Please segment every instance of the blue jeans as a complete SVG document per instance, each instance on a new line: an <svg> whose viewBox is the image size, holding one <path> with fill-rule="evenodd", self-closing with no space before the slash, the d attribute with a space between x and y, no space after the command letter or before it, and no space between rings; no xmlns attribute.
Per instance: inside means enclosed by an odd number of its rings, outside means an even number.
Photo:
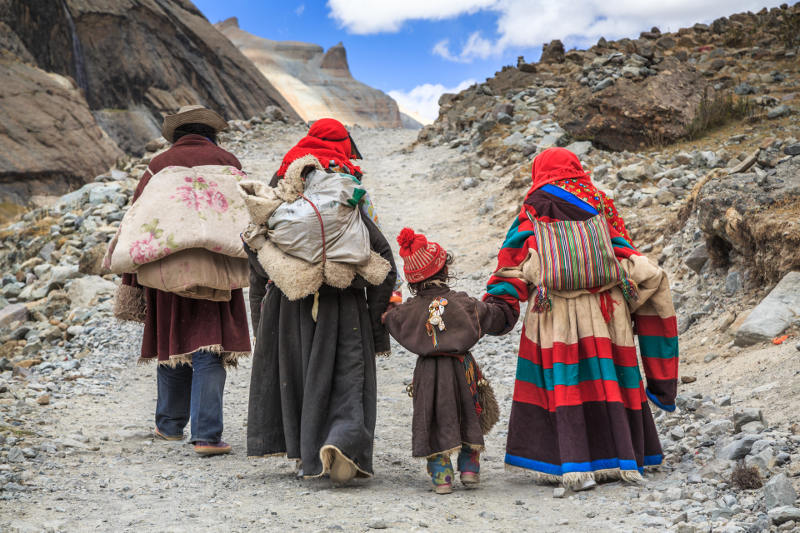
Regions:
<svg viewBox="0 0 800 533"><path fill-rule="evenodd" d="M190 442L203 441L215 443L220 441L223 429L223 394L226 377L226 372L219 357L213 353L201 350L192 354L192 365L182 364L173 368L160 364L157 369L157 379L158 393L155 418L157 429L168 436L178 436L183 434L184 427L191 419L191 435Z"/></svg>

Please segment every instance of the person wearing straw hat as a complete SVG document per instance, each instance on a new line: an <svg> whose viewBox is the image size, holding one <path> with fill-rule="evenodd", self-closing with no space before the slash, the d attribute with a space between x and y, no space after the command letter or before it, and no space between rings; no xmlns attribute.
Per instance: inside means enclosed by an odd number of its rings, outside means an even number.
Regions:
<svg viewBox="0 0 800 533"><path fill-rule="evenodd" d="M159 439L172 441L183 440L185 427L191 419L191 441L199 455L213 455L229 453L232 446L222 441L223 421L222 401L227 367L236 365L237 357L249 355L251 349L245 305L242 289L231 290L231 301L215 301L182 297L176 294L138 285L135 274L124 274L123 285L142 289L146 306L140 362L157 361L157 399L154 434ZM152 160L134 192L133 203L137 200L153 175L169 166L191 167L205 165L226 165L241 170L241 164L235 156L217 146L217 133L227 128L228 124L219 114L200 105L182 106L177 113L165 117L162 128L163 137L173 145Z"/></svg>

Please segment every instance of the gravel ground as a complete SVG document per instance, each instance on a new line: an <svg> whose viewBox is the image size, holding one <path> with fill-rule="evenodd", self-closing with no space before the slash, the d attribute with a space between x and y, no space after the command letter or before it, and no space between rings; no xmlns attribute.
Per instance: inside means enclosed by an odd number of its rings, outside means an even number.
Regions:
<svg viewBox="0 0 800 533"><path fill-rule="evenodd" d="M693 465L650 474L645 485L606 483L591 491L554 499L553 487L537 485L524 474L504 472L503 458L520 327L503 338L484 338L473 352L493 383L501 404L501 421L488 437L480 490L466 491L459 487L452 496L435 496L430 490L423 462L410 456L411 401L404 392L414 367L414 357L395 345L392 356L378 360L378 421L375 446L375 478L334 489L328 480L305 481L294 478L293 463L284 459L247 459L245 441L250 360L229 372L225 397L225 440L233 445L233 455L199 459L187 442L167 443L151 439L156 394L154 366L136 366L141 334L139 326L119 323L98 312L96 320L89 320L80 340L80 366L63 373L68 382L47 406L21 400L0 406L19 449L31 451L12 464L10 451L0 473L12 479L0 494L0 531L205 531L232 530L364 531L374 529L401 531L584 531L626 531L661 530L687 520L698 524L682 531L706 531L720 523L697 511L695 520L686 511L698 501L712 503L728 489L715 480L695 485L696 497L679 488L681 498L663 499L664 489L684 486ZM479 297L510 219L504 209L480 213L491 186L465 191L459 185L457 152L443 147L398 151L416 138L413 131L363 130L353 133L367 159L362 165L387 237L391 242L404 225L413 226L455 253L456 287ZM286 149L303 133L296 126L286 126L265 136L227 140L253 177L268 178ZM686 415L660 416L657 424L690 432L700 426ZM705 417L728 416L727 407L704 413ZM675 463L692 451L677 448ZM701 394L695 403L715 403Z"/></svg>

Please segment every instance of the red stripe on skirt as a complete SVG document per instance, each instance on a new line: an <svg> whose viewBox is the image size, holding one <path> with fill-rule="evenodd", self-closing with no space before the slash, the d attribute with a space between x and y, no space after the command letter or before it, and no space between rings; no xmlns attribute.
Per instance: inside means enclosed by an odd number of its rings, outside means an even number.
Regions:
<svg viewBox="0 0 800 533"><path fill-rule="evenodd" d="M520 344L519 356L547 368L553 368L553 363L575 364L579 361L595 357L609 359L613 359L616 365L621 366L633 367L638 366L638 358L636 348L632 346L628 347L613 344L610 339L603 337L586 337L579 339L577 344L567 344L559 342L554 343L552 348L542 348L527 337L523 328Z"/></svg>
<svg viewBox="0 0 800 533"><path fill-rule="evenodd" d="M634 318L636 329L636 333L640 335L650 336L673 337L678 337L677 321L675 316L664 319L657 316L649 315L640 315L636 314Z"/></svg>
<svg viewBox="0 0 800 533"><path fill-rule="evenodd" d="M614 402L621 403L627 408L633 410L641 410L642 404L646 402L646 398L642 384L636 389L622 389L616 381L606 381L602 380L586 381L579 384L570 386L556 385L552 392L538 387L534 384L516 379L513 397L514 401L538 406L553 412L559 407L580 405L586 402Z"/></svg>
<svg viewBox="0 0 800 533"><path fill-rule="evenodd" d="M669 358L643 357L643 364L649 379L668 380L675 380L678 374L678 357Z"/></svg>

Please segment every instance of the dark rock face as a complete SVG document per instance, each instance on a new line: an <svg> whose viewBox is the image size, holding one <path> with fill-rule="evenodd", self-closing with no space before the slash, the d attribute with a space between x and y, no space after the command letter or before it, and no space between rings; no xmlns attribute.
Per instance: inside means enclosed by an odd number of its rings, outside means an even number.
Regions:
<svg viewBox="0 0 800 533"><path fill-rule="evenodd" d="M540 60L541 63L563 63L565 60L565 51L563 43L559 40L555 39L548 44L543 44L542 54Z"/></svg>
<svg viewBox="0 0 800 533"><path fill-rule="evenodd" d="M41 69L72 77L83 91L92 111L129 109L137 107L149 115L154 126L160 126L161 114L173 112L182 104L201 103L213 108L228 118L246 118L258 114L268 105L276 105L297 119L290 106L246 58L206 20L197 8L187 0L160 1L156 0L54 0L46 2L29 2L21 0L0 0L0 20L13 30ZM119 136L115 130L125 129L129 116L105 116L105 123L118 122L118 128L110 127L110 132L126 150L139 154L149 137L143 138L137 135Z"/></svg>
<svg viewBox="0 0 800 533"><path fill-rule="evenodd" d="M81 92L70 78L44 71L9 54L0 54L0 129L0 199L18 204L25 204L31 196L61 194L108 169L122 153L117 146L96 123Z"/></svg>
<svg viewBox="0 0 800 533"><path fill-rule="evenodd" d="M699 225L705 234L710 254L717 263L734 263L751 272L749 278L755 282L774 282L780 280L787 272L800 269L800 233L790 228L796 228L800 209L800 157L793 157L776 166L770 175L760 177L755 173L737 174L711 179L699 192L695 205Z"/></svg>
<svg viewBox="0 0 800 533"><path fill-rule="evenodd" d="M702 96L708 85L704 78L690 66L668 57L659 66L658 72L643 79L620 78L600 89L581 86L578 82L572 82L562 93L557 102L557 120L571 134L577 138L591 140L595 145L612 150L637 150L654 143L672 142L686 135L686 125L691 122Z"/></svg>

